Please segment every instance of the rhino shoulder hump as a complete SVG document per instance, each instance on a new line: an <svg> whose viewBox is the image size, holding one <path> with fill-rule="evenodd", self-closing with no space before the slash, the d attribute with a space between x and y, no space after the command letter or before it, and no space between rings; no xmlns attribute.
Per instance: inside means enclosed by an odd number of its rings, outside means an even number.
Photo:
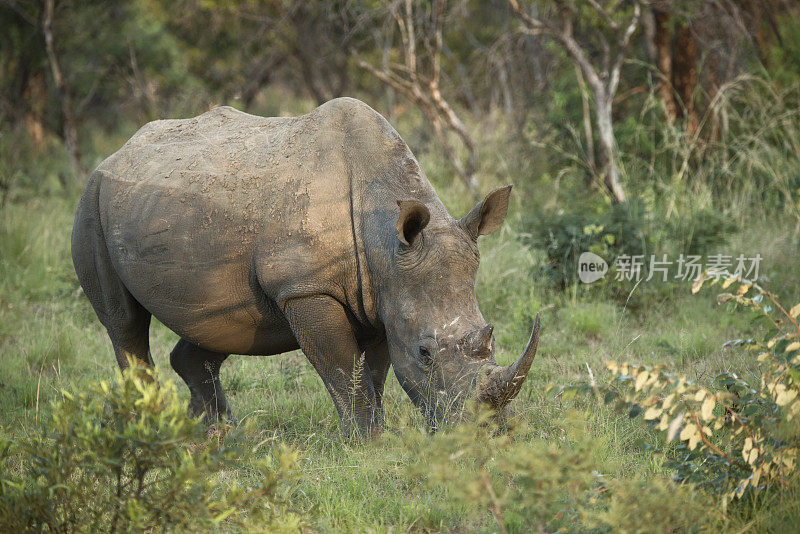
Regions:
<svg viewBox="0 0 800 534"><path fill-rule="evenodd" d="M239 110L231 106L223 105L211 109L198 116L197 119L211 119L220 117L231 118L256 118L258 117Z"/></svg>
<svg viewBox="0 0 800 534"><path fill-rule="evenodd" d="M323 115L335 117L342 127L352 124L379 123L385 122L385 118L367 104L357 99L349 97L341 97L329 101L319 107L315 111Z"/></svg>
<svg viewBox="0 0 800 534"><path fill-rule="evenodd" d="M385 118L367 104L357 99L348 97L341 97L329 101L315 110L328 118L337 128L347 132L351 138L359 139L363 145L372 146L376 148L380 146L391 148L392 153L396 147L407 147L397 132Z"/></svg>
<svg viewBox="0 0 800 534"><path fill-rule="evenodd" d="M328 109L345 110L343 111L352 110L367 111L374 114L378 113L369 106L369 105L358 99L350 97L337 97L319 106L320 109Z"/></svg>

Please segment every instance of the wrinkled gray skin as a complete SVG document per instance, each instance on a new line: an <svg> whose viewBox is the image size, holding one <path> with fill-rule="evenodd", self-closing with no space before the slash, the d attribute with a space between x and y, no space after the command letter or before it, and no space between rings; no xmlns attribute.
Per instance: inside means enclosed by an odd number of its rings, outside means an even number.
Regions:
<svg viewBox="0 0 800 534"><path fill-rule="evenodd" d="M435 423L471 395L501 408L517 393L532 361L538 335L538 319L529 345L518 363L505 369L494 364L492 328L478 310L474 288L479 258L476 238L499 228L506 215L510 186L491 193L461 220L454 220L445 209L405 143L383 117L358 100L341 97L295 118L262 118L222 106L192 119L155 121L146 125L92 173L78 207L72 237L72 257L80 283L111 339L119 365L125 369L131 361L151 366L148 333L151 314L181 337L169 360L191 390L190 410L215 418L230 413L219 382L219 367L229 354L271 355L301 348L322 378L347 429L367 433L379 431L383 424L382 393L390 364L412 400Z"/></svg>

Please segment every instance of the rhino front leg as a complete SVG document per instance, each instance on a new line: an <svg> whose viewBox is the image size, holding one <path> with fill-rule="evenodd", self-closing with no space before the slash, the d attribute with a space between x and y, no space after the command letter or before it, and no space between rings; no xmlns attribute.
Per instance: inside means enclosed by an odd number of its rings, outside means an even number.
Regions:
<svg viewBox="0 0 800 534"><path fill-rule="evenodd" d="M365 353L361 353L345 310L339 302L327 295L292 299L284 303L284 312L299 345L321 377L333 400L347 434L357 433L367 437L379 433L382 428L382 418L376 400L375 390Z"/></svg>
<svg viewBox="0 0 800 534"><path fill-rule="evenodd" d="M386 339L384 338L375 342L364 345L364 352L372 381L375 394L377 416L381 426L385 426L385 416L382 401L385 383L391 364Z"/></svg>
<svg viewBox="0 0 800 534"><path fill-rule="evenodd" d="M230 412L219 379L221 365L228 355L206 350L181 338L170 355L170 364L176 372L187 384L191 393L189 408L190 414L198 416L205 412L210 422L214 422L223 417L230 417Z"/></svg>

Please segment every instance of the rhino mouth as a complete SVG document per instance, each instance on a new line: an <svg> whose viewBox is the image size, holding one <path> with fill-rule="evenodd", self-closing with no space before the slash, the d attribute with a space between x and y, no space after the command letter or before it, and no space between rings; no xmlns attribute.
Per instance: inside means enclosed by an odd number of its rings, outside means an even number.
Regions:
<svg viewBox="0 0 800 534"><path fill-rule="evenodd" d="M500 411L518 395L530 369L536 354L541 326L539 313L537 313L529 340L522 354L513 364L504 367L495 363L491 357L471 378L464 376L470 383L463 388L456 387L449 392L444 390L434 391L405 387L413 402L421 407L428 423L433 431L447 421L452 422L460 419L461 408L468 397L490 406L495 410ZM491 326L488 332L491 336Z"/></svg>

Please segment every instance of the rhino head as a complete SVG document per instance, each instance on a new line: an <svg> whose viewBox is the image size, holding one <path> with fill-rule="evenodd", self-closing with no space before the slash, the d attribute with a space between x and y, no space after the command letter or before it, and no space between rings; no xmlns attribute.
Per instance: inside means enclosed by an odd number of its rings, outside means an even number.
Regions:
<svg viewBox="0 0 800 534"><path fill-rule="evenodd" d="M395 282L381 297L389 351L395 373L404 389L434 427L449 414L458 413L467 399L474 398L499 410L517 395L535 357L540 327L537 315L529 342L519 359L508 367L499 366L494 359L493 325L486 323L478 307L475 292L475 281L479 262L478 237L498 230L506 217L511 185L491 193L458 221L444 213L434 217L423 203L416 201L399 201L394 256L390 266Z"/></svg>

